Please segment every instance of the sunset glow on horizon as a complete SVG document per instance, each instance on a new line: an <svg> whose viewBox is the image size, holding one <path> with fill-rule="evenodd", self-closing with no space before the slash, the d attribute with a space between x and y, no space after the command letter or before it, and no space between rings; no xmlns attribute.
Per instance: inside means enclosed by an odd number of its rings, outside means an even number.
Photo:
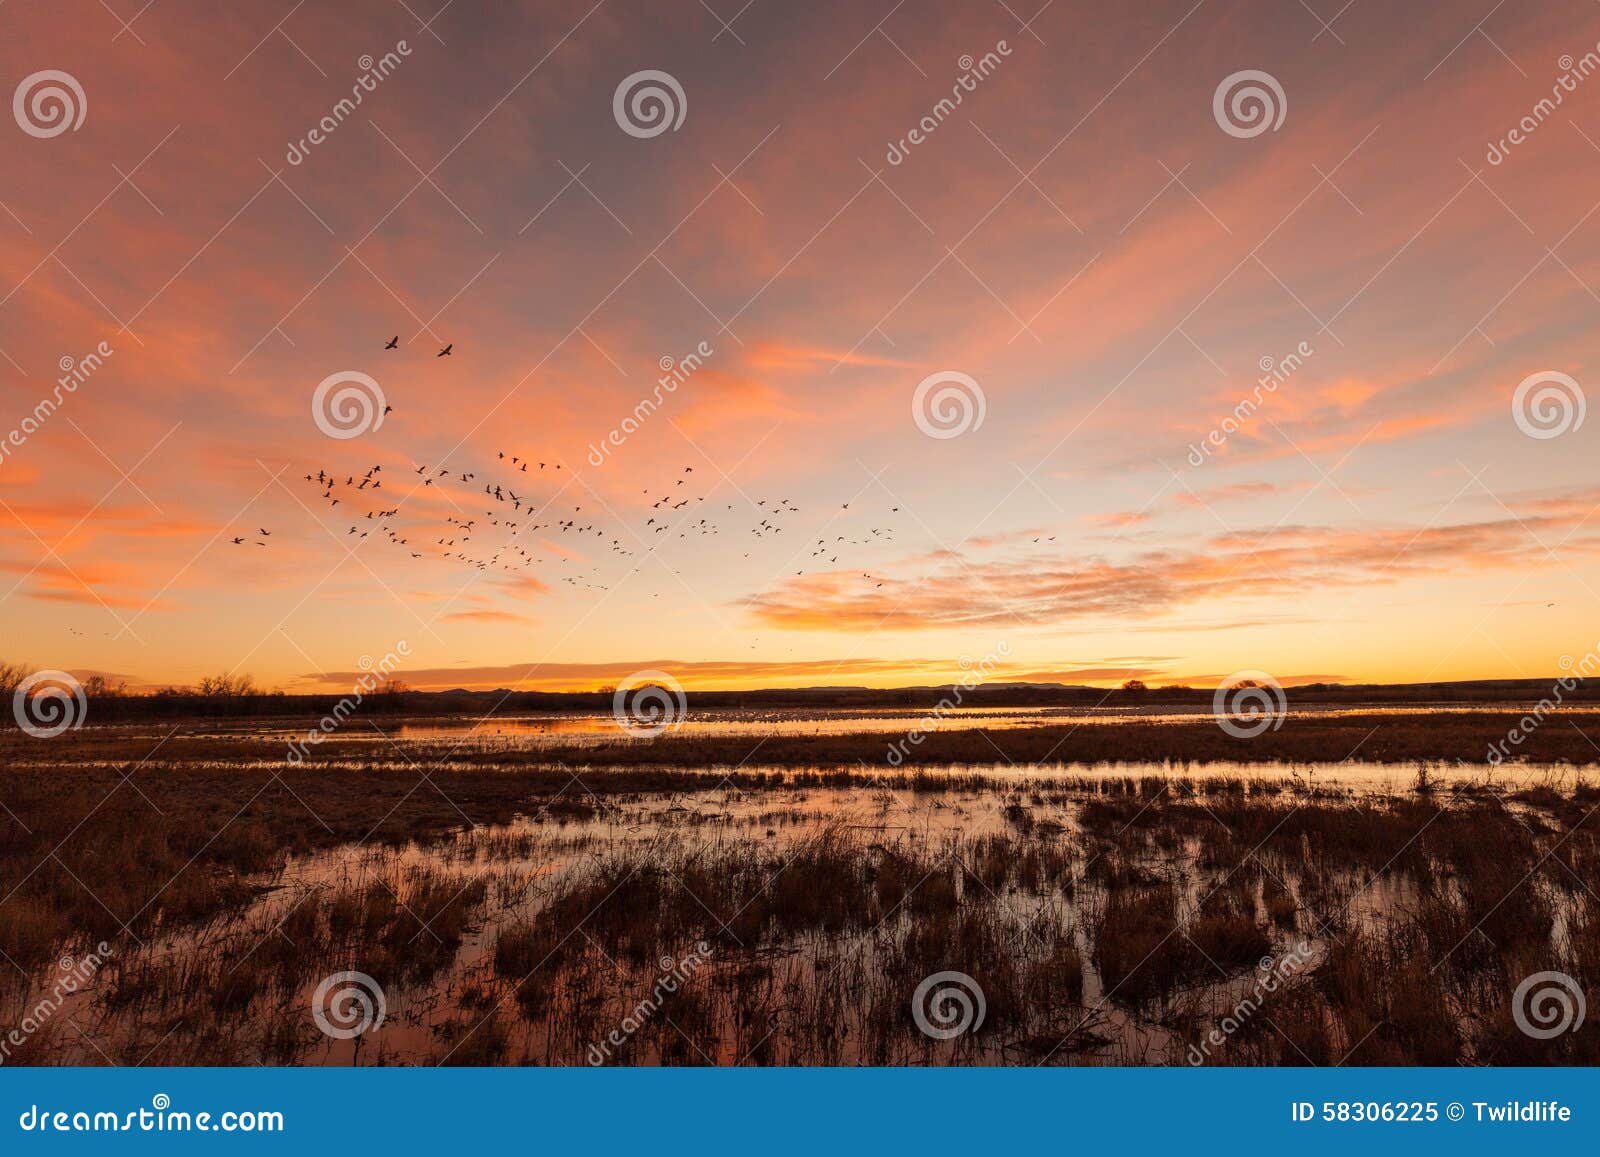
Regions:
<svg viewBox="0 0 1600 1157"><path fill-rule="evenodd" d="M0 659L157 689L229 670L286 691L341 690L404 643L397 677L416 689L587 690L662 670L692 689L948 683L981 666L991 681L1208 686L1248 668L1288 684L1552 677L1600 646L1600 420L1583 418L1600 362L1600 16L1592 4L1351 6L1339 16L1276 3L1138 2L1108 21L1091 6L916 3L722 6L584 0L416 15L390 0L235 11L164 0L127 29L101 5L0 7L0 69L15 115L0 122ZM78 126L51 124L27 92L54 85L83 113Z"/></svg>

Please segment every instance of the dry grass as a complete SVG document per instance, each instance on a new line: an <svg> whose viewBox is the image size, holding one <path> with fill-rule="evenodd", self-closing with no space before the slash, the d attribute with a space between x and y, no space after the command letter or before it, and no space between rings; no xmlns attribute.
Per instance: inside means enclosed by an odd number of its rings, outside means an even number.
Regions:
<svg viewBox="0 0 1600 1157"><path fill-rule="evenodd" d="M159 767L129 764L7 770L0 782L0 951L41 979L58 955L106 939L116 953L73 1018L106 1057L153 1063L364 1063L581 1064L630 1014L639 1023L600 1059L619 1064L1182 1063L1188 1045L1223 1019L1258 978L1258 962L1307 940L1312 961L1268 997L1208 1060L1226 1064L1567 1064L1600 1062L1600 1029L1537 1042L1516 1029L1508 1002L1520 978L1560 968L1591 989L1600 978L1600 841L1592 817L1600 792L1580 782L1501 793L1418 780L1424 790L1377 798L1242 778L1081 772L903 776L891 792L864 770L739 771L713 792L703 776L669 765L590 773L527 767L438 771L217 766L203 741ZM329 1042L308 1015L315 983L341 969L371 974L391 998L385 1029L352 1042ZM910 996L924 977L951 969L973 977L987 1001L983 1028L946 1042L927 1038L912 1020ZM102 1062L57 1020L13 1053L10 1063ZM703 942L706 959L668 994L657 991L665 957L678 963ZM0 1012L19 1013L38 993L11 978L0 981Z"/></svg>

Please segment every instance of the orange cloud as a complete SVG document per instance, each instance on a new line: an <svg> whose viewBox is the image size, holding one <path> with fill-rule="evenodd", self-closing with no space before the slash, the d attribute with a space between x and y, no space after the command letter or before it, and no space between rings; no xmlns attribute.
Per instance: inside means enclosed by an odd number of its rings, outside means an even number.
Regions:
<svg viewBox="0 0 1600 1157"><path fill-rule="evenodd" d="M901 630L1005 624L1031 625L1139 617L1195 606L1219 597L1275 598L1414 577L1523 567L1540 545L1534 534L1570 532L1563 549L1571 557L1591 558L1600 552L1600 527L1585 531L1580 515L1575 512L1451 525L1353 530L1329 527L1289 526L1215 536L1200 548L1143 550L1127 559L1069 560L1050 552L1026 560L993 561L953 555L900 578L881 569L873 578L836 571L792 577L740 604L756 624L790 630Z"/></svg>

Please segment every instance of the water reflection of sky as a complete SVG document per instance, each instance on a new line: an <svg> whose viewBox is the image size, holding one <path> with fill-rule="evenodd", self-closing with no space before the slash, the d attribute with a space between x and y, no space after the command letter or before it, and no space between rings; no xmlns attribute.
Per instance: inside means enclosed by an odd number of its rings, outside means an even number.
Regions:
<svg viewBox="0 0 1600 1157"><path fill-rule="evenodd" d="M1152 725L1191 722L1212 715L1207 705L1140 709L1123 706L1100 708L1066 707L1015 708L1009 707L869 709L690 710L672 729L675 734L712 737L783 735L828 735L1004 729L1126 721ZM489 742L517 749L613 741L628 735L612 713L547 712L486 716L379 717L381 729L348 726L337 731L340 741L380 742L442 740ZM1333 718L1356 715L1419 716L1439 713L1501 714L1522 709L1512 704L1298 707L1290 704L1287 714ZM196 737L231 735L286 741L303 737L310 723L304 720L269 719L205 726L187 734ZM1567 707L1564 714L1600 715L1600 708Z"/></svg>

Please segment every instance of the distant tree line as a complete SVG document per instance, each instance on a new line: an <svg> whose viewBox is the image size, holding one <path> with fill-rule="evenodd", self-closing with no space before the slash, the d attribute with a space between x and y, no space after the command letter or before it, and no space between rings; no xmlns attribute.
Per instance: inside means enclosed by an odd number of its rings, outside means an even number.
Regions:
<svg viewBox="0 0 1600 1157"><path fill-rule="evenodd" d="M275 717L321 716L346 697L331 693L297 694L259 688L251 675L225 672L203 678L195 685L136 690L94 674L81 682L92 705L88 721L95 723L193 717ZM397 680L390 680L363 699L354 713L381 715L441 715L559 711L603 713L611 711L613 688L578 692L414 690ZM1210 707L1214 689L1174 685L1154 687L1132 678L1116 689L1044 683L990 683L962 689L961 712L977 708ZM1550 690L1547 678L1406 684L1361 684L1313 683L1285 688L1290 707L1344 704L1513 703L1538 700ZM952 694L950 684L899 688L832 687L686 692L689 710L858 709L923 709L933 707ZM8 700L32 671L22 664L0 662L0 696ZM1581 684L1566 701L1600 701L1600 680ZM0 721L13 723L13 712L0 706Z"/></svg>

